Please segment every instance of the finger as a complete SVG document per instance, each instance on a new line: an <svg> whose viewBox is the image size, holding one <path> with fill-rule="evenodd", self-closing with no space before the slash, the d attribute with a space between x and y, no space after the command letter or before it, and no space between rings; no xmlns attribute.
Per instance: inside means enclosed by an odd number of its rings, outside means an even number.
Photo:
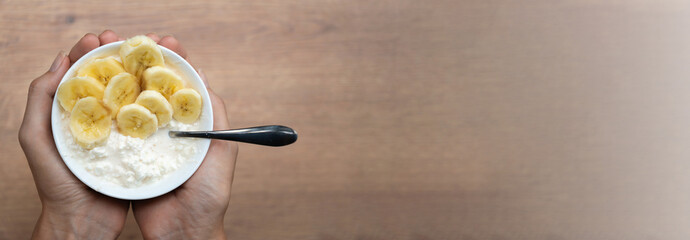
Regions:
<svg viewBox="0 0 690 240"><path fill-rule="evenodd" d="M229 128L229 122L228 120L224 102L220 97L216 95L214 91L208 86L208 81L206 76L204 72L200 70L200 76L202 80L205 84L209 93L209 97L210 97L213 110L214 130L223 130Z"/></svg>
<svg viewBox="0 0 690 240"><path fill-rule="evenodd" d="M229 127L229 123L226 112L225 105L222 99L215 94L216 93L209 89L209 93L213 109L214 127L215 130L224 130L228 128Z"/></svg>
<svg viewBox="0 0 690 240"><path fill-rule="evenodd" d="M190 58L188 55L185 59L192 67L193 68L196 70L197 69L194 65L190 59Z"/></svg>
<svg viewBox="0 0 690 240"><path fill-rule="evenodd" d="M158 43L163 46L175 52L181 56L181 57L186 59L187 58L187 54L185 50L182 47L178 40L171 36L164 36Z"/></svg>
<svg viewBox="0 0 690 240"><path fill-rule="evenodd" d="M58 83L69 67L69 59L61 52L55 59L50 71L46 73L32 82L29 89L27 104L23 122L23 126L27 126L31 129L48 133L51 131L44 131L51 126L50 125L49 120L52 103L52 99L55 93Z"/></svg>
<svg viewBox="0 0 690 240"><path fill-rule="evenodd" d="M69 58L72 64L77 61L77 60L90 51L96 48L100 45L100 41L98 37L94 34L88 33L79 40L77 44L72 48L69 54Z"/></svg>
<svg viewBox="0 0 690 240"><path fill-rule="evenodd" d="M98 37L99 41L100 41L100 45L104 45L110 43L118 41L118 37L114 31L110 30L105 30L105 31L101 33Z"/></svg>
<svg viewBox="0 0 690 240"><path fill-rule="evenodd" d="M161 40L159 36L157 34L153 33L149 33L145 35L150 38L156 42L159 42Z"/></svg>
<svg viewBox="0 0 690 240"><path fill-rule="evenodd" d="M238 150L237 143L219 140L212 140L206 157L202 164L196 172L185 185L195 187L203 186L210 183L216 188L226 190L218 192L220 194L227 194L229 196ZM208 86L207 78L203 71L199 71L200 76L206 85L210 96L213 110L214 126L214 130L228 129L229 125L225 106L222 99L215 94Z"/></svg>
<svg viewBox="0 0 690 240"><path fill-rule="evenodd" d="M56 170L55 164L60 164L59 158L55 158L56 151L52 135L50 120L53 97L57 88L59 82L69 68L70 62L69 58L63 54L59 54L50 70L46 73L32 82L29 90L27 104L22 125L19 132L19 139L33 173L37 177L53 174L66 174L66 171Z"/></svg>
<svg viewBox="0 0 690 240"><path fill-rule="evenodd" d="M197 71L199 75L201 78L202 82L203 82L205 87L208 88L209 88L209 84L207 79L201 68L200 68L198 69L197 70Z"/></svg>

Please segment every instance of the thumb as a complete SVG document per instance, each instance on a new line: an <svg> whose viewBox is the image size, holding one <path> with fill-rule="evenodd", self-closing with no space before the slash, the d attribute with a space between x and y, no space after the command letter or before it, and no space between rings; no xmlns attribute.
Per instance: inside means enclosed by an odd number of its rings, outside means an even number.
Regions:
<svg viewBox="0 0 690 240"><path fill-rule="evenodd" d="M208 91L211 102L213 113L213 130L224 130L228 128L229 124L226 111L224 102L209 86L208 79L203 71L199 70L198 72Z"/></svg>
<svg viewBox="0 0 690 240"><path fill-rule="evenodd" d="M35 180L40 195L46 196L45 191L50 189L54 189L56 185L64 184L66 179L71 183L75 183L74 178L66 167L62 162L53 141L50 119L51 115L52 101L59 83L61 79L65 74L70 66L70 60L64 53L60 52L51 66L50 70L32 82L29 89L27 104L22 125L19 131L19 142L25 154Z"/></svg>
<svg viewBox="0 0 690 240"><path fill-rule="evenodd" d="M26 127L49 134L50 124L50 113L52 105L52 100L60 80L64 75L68 69L70 64L69 60L63 52L60 52L55 59L48 72L37 78L30 84L27 102L22 128Z"/></svg>

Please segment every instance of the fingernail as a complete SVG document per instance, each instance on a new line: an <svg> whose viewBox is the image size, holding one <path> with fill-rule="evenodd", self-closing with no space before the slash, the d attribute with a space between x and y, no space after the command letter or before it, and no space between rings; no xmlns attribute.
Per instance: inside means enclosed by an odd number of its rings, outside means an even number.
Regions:
<svg viewBox="0 0 690 240"><path fill-rule="evenodd" d="M65 56L64 51L60 51L52 64L49 70L49 72L55 72L61 65Z"/></svg>
<svg viewBox="0 0 690 240"><path fill-rule="evenodd" d="M208 89L209 85L207 78L206 77L206 76L202 70L202 69L198 68L200 69L197 70L203 82Z"/></svg>

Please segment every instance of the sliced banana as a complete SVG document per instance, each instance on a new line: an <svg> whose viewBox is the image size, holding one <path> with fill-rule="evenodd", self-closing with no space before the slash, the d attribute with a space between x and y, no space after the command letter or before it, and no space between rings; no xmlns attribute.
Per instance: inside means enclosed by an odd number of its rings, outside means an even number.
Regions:
<svg viewBox="0 0 690 240"><path fill-rule="evenodd" d="M172 119L173 111L172 105L168 101L162 94L156 91L152 90L146 90L141 93L136 100L136 104L143 106L156 115L157 119L158 126L164 126Z"/></svg>
<svg viewBox="0 0 690 240"><path fill-rule="evenodd" d="M170 99L170 96L180 89L184 88L184 83L180 76L171 70L164 67L159 66L155 66L147 69L143 74L143 90L153 90L157 91L163 95L166 99Z"/></svg>
<svg viewBox="0 0 690 240"><path fill-rule="evenodd" d="M111 110L112 114L112 118L115 118L120 108L121 107L128 104L134 103L140 93L140 87L138 82L135 76L131 74L126 72L122 72L112 78L106 87L103 96L103 100L106 106Z"/></svg>
<svg viewBox="0 0 690 240"><path fill-rule="evenodd" d="M120 48L119 54L123 62L124 68L126 71L140 78L142 74L147 68L154 66L164 66L164 59L161 51L156 42L146 36L140 35L127 39Z"/></svg>
<svg viewBox="0 0 690 240"><path fill-rule="evenodd" d="M91 96L97 99L102 99L104 92L105 87L100 81L90 77L74 77L67 80L61 84L57 91L56 95L61 106L67 111L71 111L76 103L79 99Z"/></svg>
<svg viewBox="0 0 690 240"><path fill-rule="evenodd" d="M113 57L106 57L108 58L96 59L88 63L82 67L78 71L77 76L87 76L99 80L102 84L107 85L111 78L116 75L125 71L121 63Z"/></svg>
<svg viewBox="0 0 690 240"><path fill-rule="evenodd" d="M124 135L144 139L156 132L158 125L156 115L152 113L146 108L135 103L121 107L116 119L119 132Z"/></svg>
<svg viewBox="0 0 690 240"><path fill-rule="evenodd" d="M201 112L202 106L202 102L201 97L198 92L190 88L186 88L178 91L173 94L170 99L174 112L173 117L178 121L184 123L192 123L196 121L199 117Z"/></svg>
<svg viewBox="0 0 690 240"><path fill-rule="evenodd" d="M90 149L104 142L110 134L112 122L109 111L96 97L86 97L78 100L72 110L70 118L70 130L77 143L84 148Z"/></svg>

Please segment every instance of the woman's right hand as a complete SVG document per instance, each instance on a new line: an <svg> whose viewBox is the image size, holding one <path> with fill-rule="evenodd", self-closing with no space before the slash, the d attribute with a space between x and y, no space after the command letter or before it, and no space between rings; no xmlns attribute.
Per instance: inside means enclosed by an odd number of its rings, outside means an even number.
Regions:
<svg viewBox="0 0 690 240"><path fill-rule="evenodd" d="M157 198L132 202L134 215L137 222L145 239L225 239L225 233L223 227L224 216L229 203L231 188L238 148L236 143L219 140L212 140L207 155L199 168L189 180L173 191ZM229 124L223 100L210 89L205 74L199 72L209 92L213 109L214 125L214 130L229 129ZM186 59L186 53L177 40L170 36L160 38L153 34L148 34L148 36L161 45L176 52Z"/></svg>

